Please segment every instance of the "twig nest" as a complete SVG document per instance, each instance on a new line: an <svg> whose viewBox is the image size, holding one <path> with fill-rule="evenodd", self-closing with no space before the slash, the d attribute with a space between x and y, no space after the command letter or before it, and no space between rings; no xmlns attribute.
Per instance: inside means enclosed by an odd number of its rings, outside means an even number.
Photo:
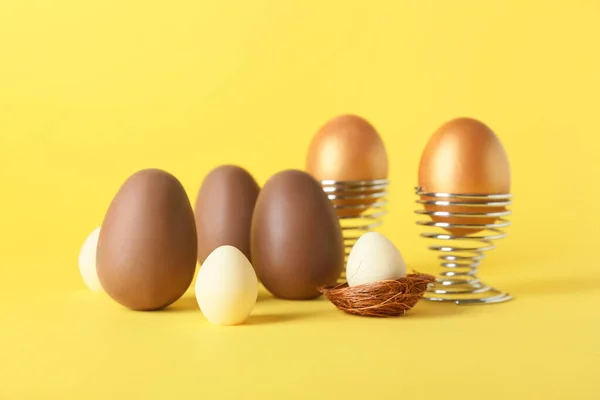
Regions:
<svg viewBox="0 0 600 400"><path fill-rule="evenodd" d="M414 307L423 296L429 285L436 281L432 275L414 273L395 280L384 280L350 287L347 282L334 286L324 286L319 289L338 309L350 314L375 317L386 317L401 316Z"/></svg>

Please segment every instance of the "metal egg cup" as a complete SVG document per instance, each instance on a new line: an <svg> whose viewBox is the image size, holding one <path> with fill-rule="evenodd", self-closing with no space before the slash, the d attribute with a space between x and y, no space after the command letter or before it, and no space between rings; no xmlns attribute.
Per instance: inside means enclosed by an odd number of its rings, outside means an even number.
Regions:
<svg viewBox="0 0 600 400"><path fill-rule="evenodd" d="M383 224L383 218L387 213L386 209L389 181L385 179L376 179L372 180L359 180L347 181L325 180L320 181L321 186L331 202L338 216L344 237L345 255L346 260L353 246L360 236L377 228ZM345 280L345 272L341 274L340 281Z"/></svg>
<svg viewBox="0 0 600 400"><path fill-rule="evenodd" d="M425 238L451 242L453 245L431 245L428 249L442 253L438 257L443 270L436 279L436 283L429 288L424 297L426 300L441 302L453 302L457 304L487 304L504 302L512 299L511 295L501 291L482 282L477 276L479 267L486 253L496 248L492 241L505 238L507 234L501 229L510 225L509 221L504 218L510 215L511 211L507 209L496 212L466 212L460 213L444 210L444 207L505 207L512 204L512 194L497 194L489 195L424 192L417 186L416 193L419 197L418 204L436 206L436 211L416 210L416 214L432 217L489 218L497 218L493 224L456 224L445 222L438 222L431 220L417 221L418 225L443 229L448 228L473 229L478 231L477 233L458 236L446 231L441 233L427 232L420 235ZM479 242L482 246L464 246L463 242ZM423 196L431 200L422 200Z"/></svg>

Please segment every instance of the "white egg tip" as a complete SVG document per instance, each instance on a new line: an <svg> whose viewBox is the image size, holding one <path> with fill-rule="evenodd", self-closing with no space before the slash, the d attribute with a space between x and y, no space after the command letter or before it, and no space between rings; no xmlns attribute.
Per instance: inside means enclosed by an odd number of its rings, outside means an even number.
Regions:
<svg viewBox="0 0 600 400"><path fill-rule="evenodd" d="M100 229L99 227L94 229L84 242L79 252L78 263L80 274L86 286L93 292L101 292L103 290L98 277L96 267L96 252Z"/></svg>

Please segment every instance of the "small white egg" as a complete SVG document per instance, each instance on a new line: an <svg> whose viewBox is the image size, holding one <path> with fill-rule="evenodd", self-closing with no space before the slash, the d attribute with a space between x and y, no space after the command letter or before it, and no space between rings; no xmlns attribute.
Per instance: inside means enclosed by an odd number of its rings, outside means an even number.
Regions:
<svg viewBox="0 0 600 400"><path fill-rule="evenodd" d="M98 277L96 267L96 253L98 240L100 231L100 227L98 227L87 237L82 246L79 255L78 261L80 273L86 286L93 292L99 292L103 290Z"/></svg>
<svg viewBox="0 0 600 400"><path fill-rule="evenodd" d="M195 292L197 302L202 312L210 323L218 325L237 325L243 323L249 316L256 302L258 294L258 281L254 268L244 254L234 246L226 245L217 248L209 254L200 268L196 279Z"/></svg>
<svg viewBox="0 0 600 400"><path fill-rule="evenodd" d="M394 280L402 278L406 276L406 264L400 252L390 240L383 235L377 232L370 232L361 236L354 245L349 255L346 268L346 277L349 287L385 280Z"/></svg>

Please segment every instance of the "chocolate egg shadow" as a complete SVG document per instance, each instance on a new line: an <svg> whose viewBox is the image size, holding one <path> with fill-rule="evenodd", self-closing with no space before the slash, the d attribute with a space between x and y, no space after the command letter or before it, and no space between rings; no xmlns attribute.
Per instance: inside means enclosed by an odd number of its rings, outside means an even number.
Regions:
<svg viewBox="0 0 600 400"><path fill-rule="evenodd" d="M299 302L305 303L323 301L328 301L325 297L321 295L310 299L301 300L297 300L283 299L276 296L272 294L267 291L262 291L260 289L257 298L257 303L260 303L270 301L285 301L294 303Z"/></svg>
<svg viewBox="0 0 600 400"><path fill-rule="evenodd" d="M310 314L300 313L294 313L280 314L270 313L268 314L264 314L252 315L245 321L244 325L256 325L271 324L287 322L298 320L306 318L310 316Z"/></svg>
<svg viewBox="0 0 600 400"><path fill-rule="evenodd" d="M275 296L266 291L260 290L259 291L257 298L257 302L263 302L275 300L277 299Z"/></svg>
<svg viewBox="0 0 600 400"><path fill-rule="evenodd" d="M186 295L178 300L174 303L168 307L161 310L160 311L166 312L199 311L199 307L196 298L192 295Z"/></svg>

